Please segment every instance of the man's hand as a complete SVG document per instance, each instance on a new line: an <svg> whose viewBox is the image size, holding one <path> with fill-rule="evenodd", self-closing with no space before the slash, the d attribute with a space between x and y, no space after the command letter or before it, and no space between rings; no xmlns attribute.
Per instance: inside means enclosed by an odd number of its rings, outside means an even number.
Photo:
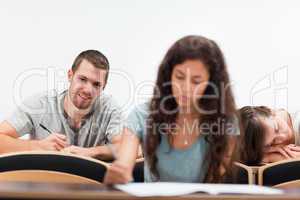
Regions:
<svg viewBox="0 0 300 200"><path fill-rule="evenodd" d="M87 148L75 146L72 145L72 146L67 147L61 150L61 151L65 152L79 155L89 157L95 157L95 154L92 148Z"/></svg>
<svg viewBox="0 0 300 200"><path fill-rule="evenodd" d="M67 139L66 136L58 133L52 133L46 138L42 140L35 140L31 141L30 145L30 149L33 150L46 150L55 151L59 151L67 147L68 145L66 139Z"/></svg>
<svg viewBox="0 0 300 200"><path fill-rule="evenodd" d="M124 184L132 181L133 180L132 173L132 169L126 165L118 161L114 161L111 166L108 168L104 178L104 184L110 185L115 184Z"/></svg>

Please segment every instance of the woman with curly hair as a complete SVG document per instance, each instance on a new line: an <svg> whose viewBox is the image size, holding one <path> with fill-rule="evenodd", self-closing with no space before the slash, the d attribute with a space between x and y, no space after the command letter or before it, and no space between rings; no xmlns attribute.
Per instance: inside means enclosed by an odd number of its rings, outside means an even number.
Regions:
<svg viewBox="0 0 300 200"><path fill-rule="evenodd" d="M150 102L135 107L129 116L123 134L122 142L117 158L108 170L104 180L106 184L126 183L132 180L132 172L140 141L143 147L145 160L144 173L145 182L159 181L194 182L223 182L225 175L230 174L236 135L239 133L239 129L234 100L229 81L229 77L223 55L216 42L201 36L187 36L174 43L166 54L159 67L156 84L152 98Z"/></svg>

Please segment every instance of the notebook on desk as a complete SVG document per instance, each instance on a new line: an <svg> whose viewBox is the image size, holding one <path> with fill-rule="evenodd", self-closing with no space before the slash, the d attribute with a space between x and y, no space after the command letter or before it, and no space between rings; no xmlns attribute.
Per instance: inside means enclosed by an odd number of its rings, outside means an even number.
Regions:
<svg viewBox="0 0 300 200"><path fill-rule="evenodd" d="M282 190L266 187L254 185L236 184L211 184L189 183L185 183L163 182L157 182L155 183L132 183L121 185L114 185L115 188L132 195L141 197L158 196L173 196L184 195L198 192L202 192L214 195L219 194L238 194L271 195L283 194Z"/></svg>

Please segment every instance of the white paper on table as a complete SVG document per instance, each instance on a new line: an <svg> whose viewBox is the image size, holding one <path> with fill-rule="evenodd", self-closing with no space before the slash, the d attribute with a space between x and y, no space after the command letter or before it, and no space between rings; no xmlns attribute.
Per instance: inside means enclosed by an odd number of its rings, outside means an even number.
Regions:
<svg viewBox="0 0 300 200"><path fill-rule="evenodd" d="M283 194L283 191L278 189L267 187L255 185L237 184L212 184L190 183L186 183L164 182L155 182L151 183L131 183L122 185L120 184L113 186L120 190L135 196L143 197L152 196L172 196L183 195L198 192L203 192L214 195L219 194L241 194L270 195Z"/></svg>

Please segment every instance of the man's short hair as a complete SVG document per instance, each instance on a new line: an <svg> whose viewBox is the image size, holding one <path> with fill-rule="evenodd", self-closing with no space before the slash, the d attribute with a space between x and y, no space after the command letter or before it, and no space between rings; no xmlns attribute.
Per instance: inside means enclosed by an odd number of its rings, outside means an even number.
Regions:
<svg viewBox="0 0 300 200"><path fill-rule="evenodd" d="M100 69L107 70L107 74L105 80L106 81L107 81L109 68L109 64L108 60L105 55L100 52L96 50L87 50L82 52L77 56L72 65L72 71L75 72L78 68L82 61L85 60L89 62L96 68Z"/></svg>

